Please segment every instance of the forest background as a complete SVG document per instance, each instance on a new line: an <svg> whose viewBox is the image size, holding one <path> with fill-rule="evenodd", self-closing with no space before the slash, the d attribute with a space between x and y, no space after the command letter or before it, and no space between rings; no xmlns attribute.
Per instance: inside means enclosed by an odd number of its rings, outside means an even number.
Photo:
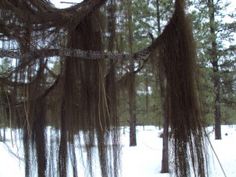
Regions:
<svg viewBox="0 0 236 177"><path fill-rule="evenodd" d="M236 32L235 3L228 0L207 1L199 0L193 0L188 2L189 10L189 15L193 22L194 36L196 41L200 79L199 80L199 88L204 117L206 125L214 124L215 120L216 112L220 112L220 119L222 124L235 124L236 122L236 63L236 43L235 38ZM126 1L122 3L117 0L115 6L115 42L115 51L131 53L139 50L151 43L152 39L160 34L173 13L173 0L144 0ZM138 125L155 125L162 126L162 114L159 81L158 73L153 73L151 63L146 63L135 75L135 87L136 91L135 106L135 115ZM119 107L118 112L123 126L129 123L129 100L127 96L127 91L123 90L119 96ZM11 59L1 58L0 72L2 76L12 67ZM121 77L126 73L130 72L129 63L122 62L117 64L117 74ZM53 60L49 65L56 74L60 71L60 64L59 60ZM61 2L57 0L51 1L58 8L64 8L72 5L65 1ZM110 7L106 6L103 10L104 25L109 20L108 13L105 9ZM104 30L104 40L108 45L109 32ZM139 69L139 64L135 63L135 69ZM211 13L215 17L211 19Z"/></svg>
<svg viewBox="0 0 236 177"><path fill-rule="evenodd" d="M215 101L213 72L211 49L212 51L212 41L216 41L217 45L217 52L218 74L220 78L221 106L221 114L222 124L236 124L236 112L235 107L236 101L235 50L236 24L235 13L236 5L234 1L226 0L219 0L213 3L215 17L214 22L210 22L209 11L210 1L195 0L190 2L189 15L192 19L195 39L197 44L198 58L198 63L201 69L200 70L201 77L200 82L200 88L205 120L207 125L214 124ZM148 45L152 39L150 35L158 36L166 24L172 13L173 7L173 0L153 0L139 1L137 0L132 2L132 17L133 43L132 50L136 51ZM151 66L147 64L144 69L136 74L136 87L137 91L136 98L137 108L136 112L138 125L157 125L162 126L162 116L160 102L159 88L156 84L157 79L151 71ZM121 41L115 45L121 50L128 49L128 18L127 16L128 6L119 6L118 2L116 15L117 19L116 21L118 29L116 30L117 34L117 41ZM120 116L124 125L126 125L129 119L128 102L127 96L120 98ZM65 8L71 5L65 1L53 0L51 1L58 8ZM211 33L211 23L215 23L214 28L215 34ZM72 0L67 2L75 3L79 1Z"/></svg>
<svg viewBox="0 0 236 177"><path fill-rule="evenodd" d="M136 145L135 126L140 125L153 125L164 126L163 143L163 150L167 149L165 143L168 138L168 116L172 119L178 115L168 115L168 107L165 94L170 88L173 94L173 85L166 88L162 67L154 67L153 56L145 57L148 50L141 50L151 44L155 44L155 40L162 32L174 11L174 2L170 0L158 0L134 1L110 0L103 6L94 20L81 22L74 30L70 30L79 16L75 16L74 20L60 24L60 20L55 20L56 25L67 25L68 31L63 28L49 28L41 32L36 31L51 25L46 19L34 18L40 21L47 22L44 26L28 24L27 20L22 23L27 26L21 31L16 31L22 25L17 18L12 18L8 15L8 11L2 12L4 18L1 23L1 63L0 67L1 89L1 127L24 127L24 145L27 177L30 171L28 158L32 157L35 151L38 155L38 173L46 172L46 158L41 158L46 151L42 146L45 141L44 128L49 125L57 128L61 126L60 143L49 147L59 147L59 168L62 175L66 175L67 139L73 143L75 133L79 130L90 130L88 137L84 136L87 144L88 157L91 163L91 153L95 140L94 129L98 135L101 169L104 176L109 171L103 163L106 158L106 148L104 144L108 143L107 130L111 132L114 148L114 169L117 167L118 150L116 146L118 136L116 126L130 125L130 146ZM197 53L197 77L192 88L198 90L199 102L202 109L202 119L204 126L215 125L215 139L221 139L221 124L235 124L236 88L236 43L235 38L236 34L235 7L233 9L230 1L196 0L187 2L188 19L191 18ZM21 55L5 56L4 50L14 54L14 49L19 47L22 54L26 54L31 48L36 49L42 48L46 49L61 48L80 49L83 43L82 49L109 52L131 55L137 51L141 51L130 60L106 60L91 62L77 60L72 57L46 57L42 55L42 60L38 60L32 57L33 61L27 61L27 55ZM167 67L163 69L178 68L179 70L167 70L177 74L195 70L191 66L183 68L187 62L178 67ZM187 99L191 99L188 94L183 94L182 87L178 87L176 92L183 95L174 108ZM193 117L198 115L196 110L184 110L180 108L176 113L183 111L185 116L189 112ZM166 58L162 53L166 55L171 48L167 45L168 51L160 52L154 57ZM188 86L182 76L179 83L174 80L174 84ZM37 1L39 9L45 9L41 1ZM31 143L36 145L36 150L29 151ZM192 134L174 128L187 136ZM170 35L172 38L176 37L185 38L184 33L180 33L183 37ZM8 30L11 25L17 28L12 31ZM192 101L198 105L198 101L194 96ZM68 18L66 9L63 18ZM21 12L20 17L25 20L25 16ZM172 28L172 34L179 31ZM159 49L166 50L165 45ZM86 4L93 1L82 1ZM185 105L186 107L191 109L191 105ZM6 33L10 38L4 38ZM83 35L88 31L90 35ZM11 37L18 39L11 41ZM179 50L181 56L184 51ZM177 49L182 47L174 45ZM32 32L32 28L38 29ZM114 170L115 176L118 170ZM194 122L193 118L189 123ZM175 50L171 54L176 54ZM50 93L50 97L45 97ZM76 147L72 144L72 149ZM19 56L23 59L18 60ZM53 90L54 86L58 87ZM195 111L196 115L191 112Z"/></svg>

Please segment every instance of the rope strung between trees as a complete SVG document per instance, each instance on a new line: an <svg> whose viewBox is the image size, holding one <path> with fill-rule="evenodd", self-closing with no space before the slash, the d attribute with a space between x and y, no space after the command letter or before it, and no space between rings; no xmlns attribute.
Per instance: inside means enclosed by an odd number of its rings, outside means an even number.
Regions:
<svg viewBox="0 0 236 177"><path fill-rule="evenodd" d="M2 28L0 32L11 40L14 39L23 41L25 39L19 36L25 32L24 24L22 27L21 23L25 23L27 20L27 26L30 25L33 30L45 30L51 27L62 28L67 28L72 29L87 15L97 8L104 4L107 0L92 0L84 1L66 9L57 9L52 6L52 4L47 1L39 1L37 0L24 2L26 5L19 4L12 0L7 1L3 0L0 4L1 7L0 12L0 25ZM66 48L38 49L34 50L37 47L32 46L33 50L31 48L31 51L22 53L20 50L6 50L4 49L0 50L0 57L14 58L18 59L25 58L33 59L49 57L74 57L76 58L93 60L98 59L126 60L146 60L152 52L157 46L152 45L157 43L152 41L152 44L145 48L133 54L125 53L121 53L111 52L103 51L105 52L96 51ZM33 9L32 10L36 11L35 13L30 12L25 6L35 5L38 4L37 10ZM158 38L155 40L158 41ZM9 34L9 30L11 31Z"/></svg>
<svg viewBox="0 0 236 177"><path fill-rule="evenodd" d="M12 58L35 58L33 59L44 57L58 57L56 56L63 57L74 57L82 59L94 60L99 59L109 59L116 60L120 59L127 60L143 60L147 59L151 52L151 51L150 47L147 47L133 54L125 53L107 52L93 51L89 50L73 49L66 48L58 49L41 49L32 51L28 53L22 54L20 51L16 50L0 50L0 58L5 58L3 57Z"/></svg>

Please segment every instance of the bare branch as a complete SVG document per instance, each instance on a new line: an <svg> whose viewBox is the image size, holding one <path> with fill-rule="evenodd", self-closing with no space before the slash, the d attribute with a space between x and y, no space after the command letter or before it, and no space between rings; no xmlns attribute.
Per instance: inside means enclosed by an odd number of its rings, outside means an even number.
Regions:
<svg viewBox="0 0 236 177"><path fill-rule="evenodd" d="M93 11L103 5L106 1L107 0L90 0L84 1L73 6L69 8L63 9L57 9L53 7L50 3L44 3L42 6L42 2L43 1L39 0L35 4L35 7L32 7L31 2L27 2L27 1L20 3L16 3L16 1L15 0L11 0L1 3L0 4L1 14L1 18L5 19L6 15L9 15L3 12L6 10L10 11L20 20L29 24L43 24L48 27L49 26L55 27L56 26L61 26L65 27L65 23L67 27L73 25L77 25L86 16ZM36 5L37 3L38 5L37 7Z"/></svg>

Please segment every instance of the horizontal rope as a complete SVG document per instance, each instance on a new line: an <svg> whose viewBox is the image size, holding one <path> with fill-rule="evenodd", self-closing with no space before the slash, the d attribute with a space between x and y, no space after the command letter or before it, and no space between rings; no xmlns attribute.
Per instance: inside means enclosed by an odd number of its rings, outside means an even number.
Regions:
<svg viewBox="0 0 236 177"><path fill-rule="evenodd" d="M30 53L23 54L18 50L0 50L0 58L5 58L3 57L10 58L29 58L37 59L35 58L54 57L58 56L61 57L70 57L84 59L96 60L97 59L112 59L116 60L120 59L127 60L133 59L134 60L144 60L150 55L151 51L149 47L147 47L133 54L123 53L110 52L92 51L91 50L87 51L79 49L70 49L66 48L58 49L41 49L28 52Z"/></svg>

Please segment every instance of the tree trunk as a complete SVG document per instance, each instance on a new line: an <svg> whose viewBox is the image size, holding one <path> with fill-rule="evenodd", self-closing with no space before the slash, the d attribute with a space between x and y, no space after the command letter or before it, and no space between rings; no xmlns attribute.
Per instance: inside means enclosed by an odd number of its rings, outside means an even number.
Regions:
<svg viewBox="0 0 236 177"><path fill-rule="evenodd" d="M168 131L169 124L168 122L168 118L166 114L166 105L164 102L164 114L162 115L164 115L163 119L164 117L163 124L163 143L162 156L161 173L169 173L169 149L168 144L169 146L168 139L169 134Z"/></svg>
<svg viewBox="0 0 236 177"><path fill-rule="evenodd" d="M37 156L38 174L39 177L46 177L46 170L47 166L45 140L45 113L46 115L45 108L45 100L40 98L40 99L35 102L35 104L36 104L34 109L35 113L34 112L35 116L34 119L35 119L33 127L34 127L35 139L35 145Z"/></svg>
<svg viewBox="0 0 236 177"><path fill-rule="evenodd" d="M60 124L61 132L60 138L59 153L58 166L59 164L59 176L62 177L67 177L67 155L68 157L67 150L67 140L66 129L65 112L65 101L63 97L63 100L61 104L61 120Z"/></svg>
<svg viewBox="0 0 236 177"><path fill-rule="evenodd" d="M159 81L160 87L160 96L162 109L163 123L163 143L162 156L162 160L161 173L169 173L169 150L168 146L169 144L168 140L169 142L168 136L169 138L168 127L169 129L169 124L167 112L168 107L167 106L168 101L166 100L168 99L166 95L166 87L164 82L163 82L165 79L163 75L163 71L159 71L159 77L160 83Z"/></svg>
<svg viewBox="0 0 236 177"><path fill-rule="evenodd" d="M169 173L169 151L168 144L169 138L168 140L169 134L168 132L169 124L167 112L168 107L167 103L168 103L167 99L168 99L166 95L166 87L164 82L163 82L165 79L163 75L163 71L159 71L160 89L161 104L162 108L163 124L163 141L162 158L162 162L161 173Z"/></svg>
<svg viewBox="0 0 236 177"><path fill-rule="evenodd" d="M157 16L157 23L158 33L158 37L161 33L161 29L160 22L160 0L156 0Z"/></svg>
<svg viewBox="0 0 236 177"><path fill-rule="evenodd" d="M215 111L214 109L215 123L215 139L219 139L223 138L221 136L221 93L220 80L218 68L218 64L215 65L217 66L213 65L214 74L213 76L214 88L215 98L214 107Z"/></svg>
<svg viewBox="0 0 236 177"><path fill-rule="evenodd" d="M134 65L134 61L132 60L130 64L130 73L131 71L130 84L128 89L129 99L129 113L130 117L129 121L130 127L130 146L135 146L137 145L136 134L136 97L135 82ZM128 0L128 39L130 53L133 53L133 36L132 19L132 9L131 4L132 6L132 0Z"/></svg>
<svg viewBox="0 0 236 177"><path fill-rule="evenodd" d="M148 75L148 71L147 69L144 75L146 76L144 76L145 78L145 93L146 91L145 95L146 93L145 98L145 116L147 120L149 116L149 82Z"/></svg>
<svg viewBox="0 0 236 177"><path fill-rule="evenodd" d="M25 169L25 177L30 177L31 173L31 162L30 164L31 156L31 149L30 149L32 144L31 137L31 130L28 112L27 110L25 113L26 124L24 126L23 140L24 148ZM31 36L31 30L30 28L26 28L25 31L25 38L26 40L24 42L20 41L20 47L21 51L23 54L28 52L30 50ZM21 82L24 78L26 77L24 77L25 73L21 71L19 73ZM24 57L20 60L20 64L22 62L23 64L23 62L28 59ZM14 87L14 94L17 94L17 89L18 88ZM15 80L17 80L17 73L15 76ZM28 99L27 95L26 93L26 98ZM28 111L29 108L26 106ZM27 74L30 75L30 73ZM15 99L14 101L16 101ZM26 102L25 104L27 104Z"/></svg>
<svg viewBox="0 0 236 177"><path fill-rule="evenodd" d="M133 72L132 75L130 78L130 87L128 92L129 96L129 112L130 118L129 122L130 126L130 146L135 146L137 145L136 134L136 102L135 97L136 99L135 82L135 75Z"/></svg>
<svg viewBox="0 0 236 177"><path fill-rule="evenodd" d="M160 67L159 75L159 79L160 95L162 109L163 123L163 139L162 160L161 169L161 173L169 173L169 146L168 139L169 135L168 130L169 124L167 114L167 98L165 92L166 88L164 80L165 80L163 73L164 73L163 69ZM157 16L157 21L158 35L162 34L161 33L160 18L160 0L156 0Z"/></svg>
<svg viewBox="0 0 236 177"><path fill-rule="evenodd" d="M112 124L116 124L118 120L117 119L117 102L116 83L116 71L115 67L116 63L114 60L110 60L109 63L110 69L109 67L109 72L106 79L106 86L107 98L110 116L111 116ZM116 0L110 0L107 8L108 8L108 32L110 35L108 39L108 51L110 52L114 52L115 47L116 29L116 19L115 15L116 7Z"/></svg>
<svg viewBox="0 0 236 177"><path fill-rule="evenodd" d="M106 84L107 100L110 117L112 122L111 123L114 127L118 127L119 123L119 121L117 109L117 98L116 71L116 61L110 59L109 63L110 69L109 67L109 72L106 78ZM114 52L115 48L116 30L116 0L112 0L108 1L108 33L110 33L110 35L108 39L108 51L113 52ZM113 156L113 162L114 169L117 169L118 169L119 165L119 151L116 151L116 146L113 146L112 156ZM112 142L113 144L117 144L119 140L119 134L114 131L113 130L112 137ZM117 177L119 173L118 170L114 170L114 177Z"/></svg>
<svg viewBox="0 0 236 177"><path fill-rule="evenodd" d="M30 177L30 145L29 138L30 140L29 133L29 132L26 126L24 127L23 138L24 153L25 169L25 177Z"/></svg>
<svg viewBox="0 0 236 177"><path fill-rule="evenodd" d="M215 139L221 139L221 93L220 78L218 58L217 52L216 31L215 11L215 9L214 0L208 0L208 4L207 2L209 13L209 18L211 42L211 46L210 53L211 61L213 69L213 73L214 93L215 99L214 103L214 107L215 127Z"/></svg>

